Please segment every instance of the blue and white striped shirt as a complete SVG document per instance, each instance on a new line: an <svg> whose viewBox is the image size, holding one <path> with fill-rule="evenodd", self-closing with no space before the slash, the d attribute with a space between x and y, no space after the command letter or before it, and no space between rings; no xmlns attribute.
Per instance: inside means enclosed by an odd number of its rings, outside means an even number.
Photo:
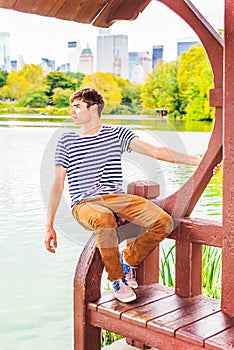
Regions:
<svg viewBox="0 0 234 350"><path fill-rule="evenodd" d="M136 136L134 132L127 128L122 126L103 125L98 133L93 135L80 135L74 131L63 134L60 138L57 145L55 156L55 164L63 166L67 171L67 175L72 208L82 200L105 194L119 193L123 193L122 184L123 181L122 176L121 157L123 152L130 152L130 142Z"/></svg>

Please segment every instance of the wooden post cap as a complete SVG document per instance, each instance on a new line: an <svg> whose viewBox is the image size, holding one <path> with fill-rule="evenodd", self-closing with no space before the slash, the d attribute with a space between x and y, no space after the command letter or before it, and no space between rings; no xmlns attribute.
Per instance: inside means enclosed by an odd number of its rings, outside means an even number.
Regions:
<svg viewBox="0 0 234 350"><path fill-rule="evenodd" d="M136 181L129 183L127 187L127 191L129 194L133 194L144 197L149 199L158 197L160 194L160 185L157 183L153 181L145 180L139 180L137 181Z"/></svg>

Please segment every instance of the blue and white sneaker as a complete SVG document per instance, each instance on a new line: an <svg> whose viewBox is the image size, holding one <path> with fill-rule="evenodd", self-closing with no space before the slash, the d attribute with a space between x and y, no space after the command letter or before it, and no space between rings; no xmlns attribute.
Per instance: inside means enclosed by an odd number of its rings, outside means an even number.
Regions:
<svg viewBox="0 0 234 350"><path fill-rule="evenodd" d="M113 282L114 295L119 301L127 303L135 300L136 298L136 294L128 284L125 279L126 278L122 278Z"/></svg>
<svg viewBox="0 0 234 350"><path fill-rule="evenodd" d="M123 255L123 251L120 255L120 261L122 265L124 274L125 274L125 278L127 283L130 287L134 289L138 288L138 284L136 280L136 267L132 267L125 261Z"/></svg>

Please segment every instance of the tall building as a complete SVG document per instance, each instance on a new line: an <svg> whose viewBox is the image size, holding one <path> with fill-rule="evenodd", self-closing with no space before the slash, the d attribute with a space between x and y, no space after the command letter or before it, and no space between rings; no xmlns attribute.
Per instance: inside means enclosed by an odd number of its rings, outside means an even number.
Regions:
<svg viewBox="0 0 234 350"><path fill-rule="evenodd" d="M193 40L195 39L183 38L185 39L178 40L177 45L177 57L179 57L180 56L182 52L188 52L192 46L195 46L199 44L199 41Z"/></svg>
<svg viewBox="0 0 234 350"><path fill-rule="evenodd" d="M21 70L25 66L25 62L23 57L21 54L18 59L17 66L17 71Z"/></svg>
<svg viewBox="0 0 234 350"><path fill-rule="evenodd" d="M66 73L64 72L70 72L70 64L68 63L63 63L65 64L60 64L62 65L58 66L56 70L60 72Z"/></svg>
<svg viewBox="0 0 234 350"><path fill-rule="evenodd" d="M94 58L91 50L89 46L88 44L86 48L82 50L79 61L79 72L84 73L82 74L88 75L93 74L94 70Z"/></svg>
<svg viewBox="0 0 234 350"><path fill-rule="evenodd" d="M11 70L10 51L10 33L8 32L1 32L0 35L0 68L9 72Z"/></svg>
<svg viewBox="0 0 234 350"><path fill-rule="evenodd" d="M164 46L162 45L155 45L154 47L153 45L152 56L152 66L153 70L154 70L158 63L163 60L163 58Z"/></svg>
<svg viewBox="0 0 234 350"><path fill-rule="evenodd" d="M129 55L129 74L128 78L130 82L135 83L143 84L145 81L146 76L150 73L152 73L152 58L149 52L148 51L144 51L142 52L130 52Z"/></svg>
<svg viewBox="0 0 234 350"><path fill-rule="evenodd" d="M68 62L70 65L70 71L73 72L78 72L79 65L79 61L80 55L82 49L80 44L78 40L74 41L69 41L68 44Z"/></svg>
<svg viewBox="0 0 234 350"><path fill-rule="evenodd" d="M46 58L42 58L42 61L40 65L42 68L44 73L47 74L53 71L55 71L55 62L54 60L50 60Z"/></svg>
<svg viewBox="0 0 234 350"><path fill-rule="evenodd" d="M97 71L102 72L114 74L120 76L124 79L128 79L128 35L113 35L109 34L109 31L101 30L97 39Z"/></svg>

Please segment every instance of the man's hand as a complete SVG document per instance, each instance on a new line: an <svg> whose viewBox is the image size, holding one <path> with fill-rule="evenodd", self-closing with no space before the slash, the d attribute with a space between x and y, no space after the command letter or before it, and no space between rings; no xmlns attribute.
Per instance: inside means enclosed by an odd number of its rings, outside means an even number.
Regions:
<svg viewBox="0 0 234 350"><path fill-rule="evenodd" d="M54 226L48 225L46 227L45 241L45 246L48 251L52 253L54 253L57 251L55 250L57 247L57 240L56 233L53 227Z"/></svg>
<svg viewBox="0 0 234 350"><path fill-rule="evenodd" d="M213 168L213 175L217 174L221 169L222 167L222 162L218 164Z"/></svg>

